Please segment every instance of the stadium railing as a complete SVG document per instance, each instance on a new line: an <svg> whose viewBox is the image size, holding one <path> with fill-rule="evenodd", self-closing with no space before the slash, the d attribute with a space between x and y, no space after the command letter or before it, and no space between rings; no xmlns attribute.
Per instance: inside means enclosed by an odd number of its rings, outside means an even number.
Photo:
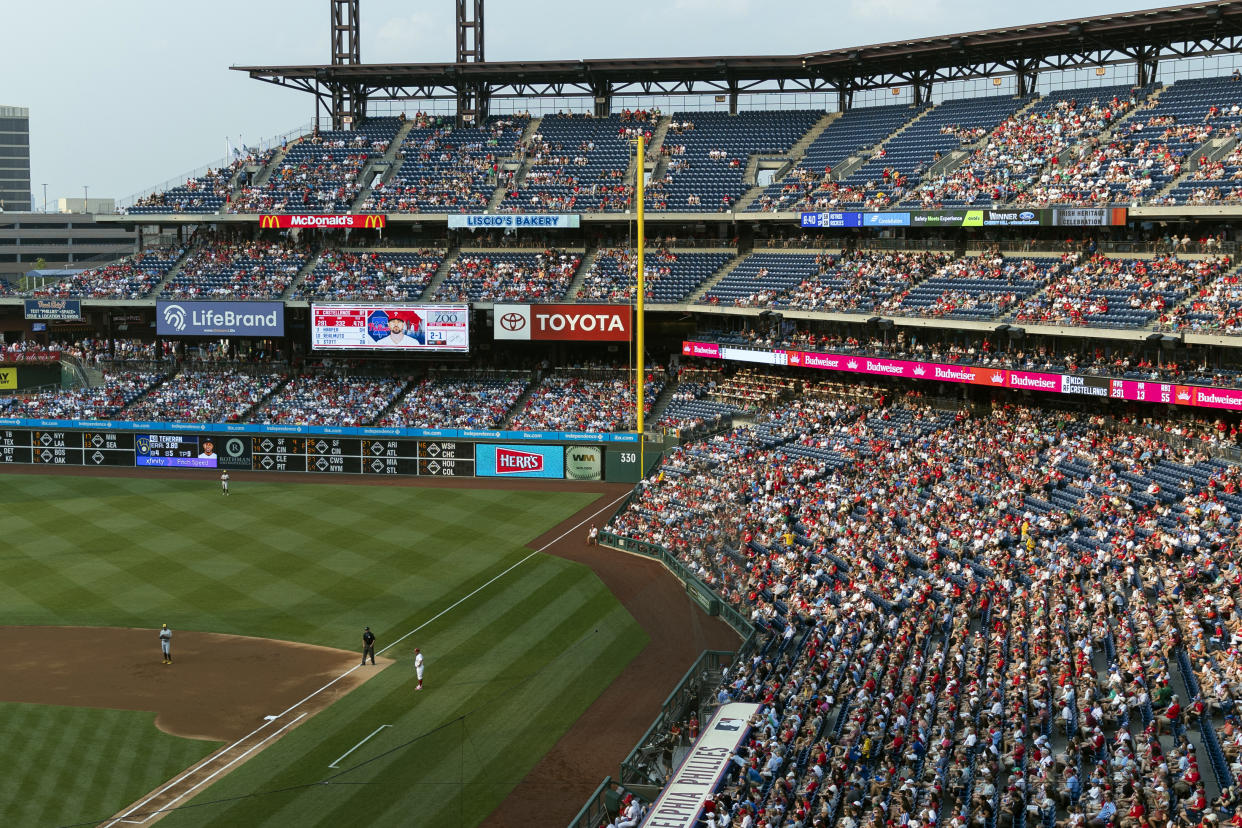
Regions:
<svg viewBox="0 0 1242 828"><path fill-rule="evenodd" d="M612 777L607 775L576 815L568 824L567 828L597 828L601 825L605 825L611 822L616 809L611 807L609 794L612 781Z"/></svg>
<svg viewBox="0 0 1242 828"><path fill-rule="evenodd" d="M738 652L712 650L704 651L661 705L660 713L621 764L620 779L622 784L641 793L644 787L654 787L658 793L659 784L643 768L650 768L657 754L671 751L678 746L673 744L669 726L674 722L684 720L693 709L701 721L706 722L715 706L715 700L711 695L721 680L725 668L745 656L750 644L750 638Z"/></svg>

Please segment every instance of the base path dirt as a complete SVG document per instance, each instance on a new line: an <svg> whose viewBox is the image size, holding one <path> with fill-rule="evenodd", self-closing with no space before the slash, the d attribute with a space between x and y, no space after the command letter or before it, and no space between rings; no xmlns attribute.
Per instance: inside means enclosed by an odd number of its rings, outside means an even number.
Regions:
<svg viewBox="0 0 1242 828"><path fill-rule="evenodd" d="M218 741L234 741L263 722L264 716L275 715L358 664L358 654L342 650L260 638L174 630L173 665L163 664L156 630L76 627L8 627L0 627L0 701L157 712L156 727L175 736ZM363 682L381 667L356 670L315 699L321 708Z"/></svg>

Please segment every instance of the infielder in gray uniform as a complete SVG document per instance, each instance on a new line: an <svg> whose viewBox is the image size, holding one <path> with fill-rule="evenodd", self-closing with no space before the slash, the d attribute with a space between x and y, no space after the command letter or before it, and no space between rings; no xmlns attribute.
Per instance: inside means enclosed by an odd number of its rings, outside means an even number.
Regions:
<svg viewBox="0 0 1242 828"><path fill-rule="evenodd" d="M167 624L164 623L159 633L160 644L163 657L163 663L167 665L172 663L171 652L171 641L172 633Z"/></svg>

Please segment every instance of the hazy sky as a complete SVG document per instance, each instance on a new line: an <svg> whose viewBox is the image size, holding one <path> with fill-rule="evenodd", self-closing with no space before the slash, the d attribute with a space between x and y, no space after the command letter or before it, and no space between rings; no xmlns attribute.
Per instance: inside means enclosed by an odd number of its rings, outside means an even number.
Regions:
<svg viewBox="0 0 1242 828"><path fill-rule="evenodd" d="M329 63L328 0L199 0L61 0L57 2L7 4L3 14L4 48L0 50L0 104L31 109L32 187L41 206L45 182L49 198L80 197L88 184L91 197L122 198L221 159L227 135L250 143L289 131L313 120L312 96L251 80L229 65ZM486 6L486 57L495 60L796 53L1168 5L1137 0L1048 0L1038 4L968 0L832 0L828 2L773 3L769 0L630 0L626 4L581 0L490 0ZM454 0L361 0L361 54L364 62L450 62L454 55Z"/></svg>

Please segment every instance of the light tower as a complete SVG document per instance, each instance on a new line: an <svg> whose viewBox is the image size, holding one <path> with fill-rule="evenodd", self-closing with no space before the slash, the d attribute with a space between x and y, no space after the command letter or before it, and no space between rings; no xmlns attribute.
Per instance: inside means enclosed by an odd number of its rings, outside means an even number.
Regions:
<svg viewBox="0 0 1242 828"><path fill-rule="evenodd" d="M331 0L331 64L335 66L360 65L359 14L359 0ZM332 83L331 88L331 116L333 129L341 129L357 124L366 114L366 99L359 84Z"/></svg>
<svg viewBox="0 0 1242 828"><path fill-rule="evenodd" d="M466 79L461 70L464 64L485 62L484 49L484 0L456 0L456 62L458 66L457 93L457 126L482 124L488 116L488 105L489 91L486 82Z"/></svg>

